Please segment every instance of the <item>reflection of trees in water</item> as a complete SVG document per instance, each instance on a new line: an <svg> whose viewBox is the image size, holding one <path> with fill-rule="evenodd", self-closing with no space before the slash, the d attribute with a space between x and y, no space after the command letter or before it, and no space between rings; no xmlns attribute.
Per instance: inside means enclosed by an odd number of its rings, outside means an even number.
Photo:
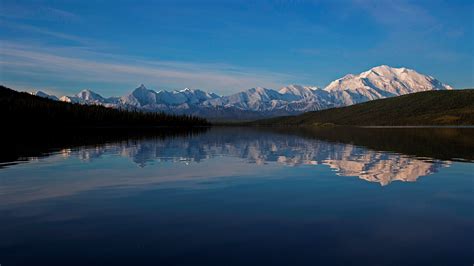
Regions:
<svg viewBox="0 0 474 266"><path fill-rule="evenodd" d="M107 145L78 149L77 154L82 160L92 160L106 154L113 154L131 158L139 167L146 167L148 163L160 162L193 163L219 156L230 156L243 159L247 162L261 165L273 162L287 166L310 165L326 165L335 170L338 175L345 176L357 176L362 179L386 185L393 181L416 181L418 177L428 175L449 164L436 160L427 161L400 154L376 151L350 144L335 143L289 135L246 130L237 133L227 129L216 129L200 135L180 138L129 140Z"/></svg>

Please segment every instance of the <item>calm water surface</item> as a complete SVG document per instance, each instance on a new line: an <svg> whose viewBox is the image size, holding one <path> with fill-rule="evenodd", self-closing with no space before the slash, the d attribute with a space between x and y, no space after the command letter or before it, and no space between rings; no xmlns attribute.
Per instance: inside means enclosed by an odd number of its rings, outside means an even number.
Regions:
<svg viewBox="0 0 474 266"><path fill-rule="evenodd" d="M0 169L0 262L1 266L20 265L337 265L472 265L474 261L474 198L473 129L436 129L399 130L377 129L312 132L269 131L239 128L215 128L199 134L164 137L136 137L90 142L86 145L61 143L59 147L28 148L10 143L3 152L14 153L13 159L4 160Z"/></svg>

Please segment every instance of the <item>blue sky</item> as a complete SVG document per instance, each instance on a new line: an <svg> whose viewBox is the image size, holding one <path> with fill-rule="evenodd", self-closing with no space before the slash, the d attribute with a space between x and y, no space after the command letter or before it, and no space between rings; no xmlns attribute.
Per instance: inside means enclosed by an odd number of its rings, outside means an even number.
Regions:
<svg viewBox="0 0 474 266"><path fill-rule="evenodd" d="M435 77L457 88L474 87L473 48L474 1L402 1L377 0L293 1L180 1L42 1L0 0L0 80L2 84L21 90L41 89L54 94L72 94L87 87L106 96L123 95L142 83L153 89L180 89L186 87L203 89L221 94L227 94L257 86L276 88L290 83L325 87L330 81L350 73L359 73L377 65L384 64L396 67L404 66Z"/></svg>

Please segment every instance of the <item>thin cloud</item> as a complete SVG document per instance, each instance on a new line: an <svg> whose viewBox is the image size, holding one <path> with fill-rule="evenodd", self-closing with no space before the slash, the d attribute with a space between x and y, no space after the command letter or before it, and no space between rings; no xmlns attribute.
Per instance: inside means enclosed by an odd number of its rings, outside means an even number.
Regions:
<svg viewBox="0 0 474 266"><path fill-rule="evenodd" d="M71 12L56 8L46 7L44 9L45 11L50 13L53 16L63 20L70 20L77 21L81 20L81 17Z"/></svg>
<svg viewBox="0 0 474 266"><path fill-rule="evenodd" d="M360 7L364 9L379 22L385 25L396 27L407 27L407 25L418 26L423 25L428 26L436 23L436 19L421 7L402 0L395 1L391 0L356 0L355 3Z"/></svg>
<svg viewBox="0 0 474 266"><path fill-rule="evenodd" d="M13 19L28 19L48 21L72 21L77 22L82 21L82 17L72 12L56 8L47 7L40 3L32 4L12 4L2 3L0 10L0 17L8 18Z"/></svg>
<svg viewBox="0 0 474 266"><path fill-rule="evenodd" d="M86 38L80 37L76 35L73 35L49 30L44 28L13 22L6 21L0 19L0 26L5 27L11 28L16 30L29 32L32 33L36 33L53 37L60 39L67 40L75 42L82 44L90 44L94 42L93 40Z"/></svg>
<svg viewBox="0 0 474 266"><path fill-rule="evenodd" d="M26 78L48 78L52 80L67 80L79 82L87 81L114 84L122 84L133 85L144 83L161 88L181 88L186 87L207 89L224 94L231 93L237 90L258 86L271 87L278 87L284 84L287 76L282 74L261 72L222 64L201 64L166 61L151 61L141 60L137 61L126 57L118 61L119 55L112 61L99 58L84 57L84 51L77 51L83 55L79 58L55 53L50 49L47 51L11 43L0 49L1 60L0 65L2 80L7 79L7 75L18 75ZM75 54L70 47L67 54Z"/></svg>

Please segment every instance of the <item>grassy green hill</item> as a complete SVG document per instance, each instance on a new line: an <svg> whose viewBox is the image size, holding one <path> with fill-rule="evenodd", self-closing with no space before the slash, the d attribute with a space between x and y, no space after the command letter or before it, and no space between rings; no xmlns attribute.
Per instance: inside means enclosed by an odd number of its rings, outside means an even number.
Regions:
<svg viewBox="0 0 474 266"><path fill-rule="evenodd" d="M259 125L305 125L309 126L314 125L323 125L327 124L361 126L411 126L434 125L474 125L474 89L463 89L465 90L442 91L433 91L416 93L397 97L371 101L346 107L336 108L313 112L309 112L296 116L281 117L270 119L256 121L252 124Z"/></svg>
<svg viewBox="0 0 474 266"><path fill-rule="evenodd" d="M22 128L46 129L51 128L93 128L102 127L117 128L146 127L177 126L183 127L194 126L206 126L210 124L205 119L189 116L170 115L162 113L148 113L136 111L129 111L97 106L74 104L56 101L35 96L22 92L18 92L0 85L0 120L3 126L11 129Z"/></svg>

